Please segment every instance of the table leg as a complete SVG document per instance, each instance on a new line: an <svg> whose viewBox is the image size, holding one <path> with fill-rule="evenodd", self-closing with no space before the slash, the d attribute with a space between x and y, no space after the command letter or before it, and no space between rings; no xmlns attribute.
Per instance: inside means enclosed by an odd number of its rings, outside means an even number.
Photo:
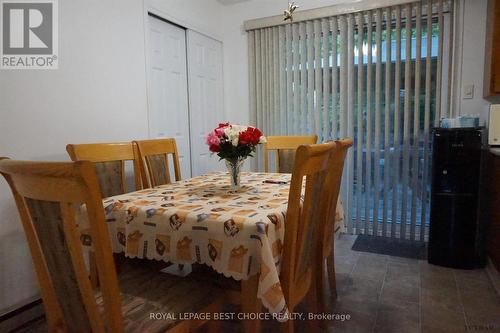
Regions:
<svg viewBox="0 0 500 333"><path fill-rule="evenodd" d="M260 274L252 275L248 280L241 280L241 304L242 312L246 314L252 314L261 312L262 305L261 300L257 298L258 287ZM258 320L243 320L243 332L248 333L260 332L261 326L261 321L257 319Z"/></svg>

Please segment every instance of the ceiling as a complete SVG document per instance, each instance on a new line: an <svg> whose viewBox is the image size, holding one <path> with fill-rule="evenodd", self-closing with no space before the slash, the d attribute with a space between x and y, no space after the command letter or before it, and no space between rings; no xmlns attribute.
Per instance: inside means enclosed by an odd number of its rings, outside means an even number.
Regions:
<svg viewBox="0 0 500 333"><path fill-rule="evenodd" d="M249 1L251 0L216 0L220 3L224 5L230 5L239 3Z"/></svg>

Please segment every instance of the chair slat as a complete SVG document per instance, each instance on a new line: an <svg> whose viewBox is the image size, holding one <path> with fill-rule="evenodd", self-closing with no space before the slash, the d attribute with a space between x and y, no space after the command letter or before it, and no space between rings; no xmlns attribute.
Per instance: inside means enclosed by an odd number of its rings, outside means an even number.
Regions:
<svg viewBox="0 0 500 333"><path fill-rule="evenodd" d="M172 156L174 168L175 180L177 181L181 180L179 156L175 139L171 138L167 138L165 139L146 140L138 141L134 141L138 151L138 163L141 167L142 181L145 187L153 187L170 183L171 182L170 171L168 164L168 155Z"/></svg>
<svg viewBox="0 0 500 333"><path fill-rule="evenodd" d="M137 190L142 189L142 182L138 163L134 146L132 142L120 142L118 143L102 143L80 144L67 144L66 149L72 161L77 161L88 160L94 163L96 172L98 179L102 197L107 197L127 193L125 169L125 161L133 161L135 188Z"/></svg>
<svg viewBox="0 0 500 333"><path fill-rule="evenodd" d="M109 161L105 162L96 162L95 165L96 172L101 190L102 197L108 197L117 195L122 194L126 192L123 181L124 177L123 170L123 161Z"/></svg>
<svg viewBox="0 0 500 333"><path fill-rule="evenodd" d="M264 171L269 173L269 155L270 151L275 151L276 157L276 172L283 173L291 173L295 162L295 150L301 145L316 144L318 138L317 135L311 135L309 136L268 136L267 141L264 145Z"/></svg>
<svg viewBox="0 0 500 333"><path fill-rule="evenodd" d="M77 282L77 280L67 245L59 203L26 198L25 200L31 216L48 269L52 273L51 277L56 295L60 299L65 299L66 301L60 303L69 330L74 331L80 330L85 331L90 331L91 326Z"/></svg>

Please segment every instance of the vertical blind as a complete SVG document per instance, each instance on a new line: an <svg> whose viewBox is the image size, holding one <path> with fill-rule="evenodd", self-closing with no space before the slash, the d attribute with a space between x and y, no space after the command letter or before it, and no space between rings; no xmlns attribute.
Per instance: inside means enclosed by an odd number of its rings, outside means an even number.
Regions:
<svg viewBox="0 0 500 333"><path fill-rule="evenodd" d="M354 139L354 146L348 154L342 188L349 232L415 240L426 240L428 229L430 179L430 130L449 109L449 77L443 78L443 69L451 65L451 48L444 53L443 45L451 45L452 2L445 0L429 0L264 28L248 30L250 93L250 110L253 121L268 135L317 134L322 142L346 136ZM262 169L261 160L257 159L258 168Z"/></svg>

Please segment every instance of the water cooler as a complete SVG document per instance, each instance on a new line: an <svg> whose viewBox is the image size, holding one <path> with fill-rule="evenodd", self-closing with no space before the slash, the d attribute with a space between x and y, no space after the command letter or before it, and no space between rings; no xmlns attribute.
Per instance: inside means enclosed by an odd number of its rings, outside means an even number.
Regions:
<svg viewBox="0 0 500 333"><path fill-rule="evenodd" d="M485 219L481 217L481 171L485 134L483 129L471 128L457 128L451 129L437 128L433 130L432 153L432 175L430 221L430 227L428 249L428 261L432 264L455 268L470 269L484 267L486 263Z"/></svg>

